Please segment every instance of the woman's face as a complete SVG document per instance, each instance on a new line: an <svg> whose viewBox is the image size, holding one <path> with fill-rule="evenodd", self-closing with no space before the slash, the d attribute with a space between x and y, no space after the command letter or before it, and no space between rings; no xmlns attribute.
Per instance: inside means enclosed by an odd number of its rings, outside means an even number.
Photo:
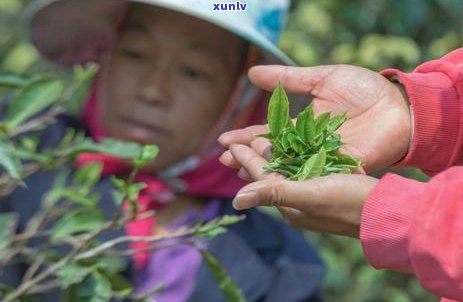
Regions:
<svg viewBox="0 0 463 302"><path fill-rule="evenodd" d="M241 39L224 30L204 21L171 11L144 5L134 5L129 16L119 42L112 54L106 67L101 101L102 122L109 136L120 139L134 141L144 144L156 144L160 149L160 153L154 163L154 169L162 169L200 150L203 142L229 100L239 71L244 43Z"/></svg>

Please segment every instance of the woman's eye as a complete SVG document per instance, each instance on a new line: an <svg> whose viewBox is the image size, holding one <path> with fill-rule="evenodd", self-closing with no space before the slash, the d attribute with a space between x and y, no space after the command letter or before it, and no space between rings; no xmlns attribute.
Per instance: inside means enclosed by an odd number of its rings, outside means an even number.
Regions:
<svg viewBox="0 0 463 302"><path fill-rule="evenodd" d="M142 60L144 57L145 56L141 53L140 52L128 49L122 49L122 51L123 55L133 60Z"/></svg>
<svg viewBox="0 0 463 302"><path fill-rule="evenodd" d="M203 71L198 68L188 67L189 66L185 66L181 68L183 74L187 76L188 77L195 79L208 79L210 78L209 74Z"/></svg>

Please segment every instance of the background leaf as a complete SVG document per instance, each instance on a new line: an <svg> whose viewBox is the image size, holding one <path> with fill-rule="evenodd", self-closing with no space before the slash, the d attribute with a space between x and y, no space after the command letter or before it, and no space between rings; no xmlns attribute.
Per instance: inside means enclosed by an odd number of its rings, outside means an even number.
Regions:
<svg viewBox="0 0 463 302"><path fill-rule="evenodd" d="M209 252L205 250L201 250L201 253L206 264L213 276L227 301L230 302L245 302L246 300L242 292L230 278L226 272L220 264L218 260L214 255Z"/></svg>
<svg viewBox="0 0 463 302"><path fill-rule="evenodd" d="M7 122L10 128L15 128L33 115L38 113L57 101L59 98L63 90L63 85L61 82L54 80L38 80L23 88L23 90L17 95L8 109L7 116Z"/></svg>
<svg viewBox="0 0 463 302"><path fill-rule="evenodd" d="M65 238L70 235L86 231L94 231L103 225L105 221L104 216L100 209L94 208L82 208L84 209L77 210L67 214L60 219L53 228L53 232L51 238L52 242L57 242Z"/></svg>

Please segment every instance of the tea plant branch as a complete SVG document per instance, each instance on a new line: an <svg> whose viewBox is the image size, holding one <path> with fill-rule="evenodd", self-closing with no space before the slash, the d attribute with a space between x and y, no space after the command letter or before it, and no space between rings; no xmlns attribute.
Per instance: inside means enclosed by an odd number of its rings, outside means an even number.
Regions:
<svg viewBox="0 0 463 302"><path fill-rule="evenodd" d="M244 220L246 216L243 215L239 216L225 216L217 220L214 220L203 225L198 225L194 227L186 228L179 228L178 230L164 234L151 236L122 236L103 243L98 246L79 255L76 259L81 260L95 257L120 244L135 242L144 242L153 243L169 239L174 239L191 236L195 235L199 237L210 236L210 235L214 236L214 233L207 233L215 229Z"/></svg>
<svg viewBox="0 0 463 302"><path fill-rule="evenodd" d="M33 287L28 291L30 295L31 294L38 294L50 291L51 290L56 289L61 287L61 283L56 279L49 281L46 283L41 284Z"/></svg>
<svg viewBox="0 0 463 302"><path fill-rule="evenodd" d="M76 258L89 243L99 235L108 230L112 227L118 223L114 219L97 230L91 233L80 245L75 247L64 257L55 263L52 264L42 272L37 275L29 280L25 282L20 284L15 290L10 293L1 301L4 302L11 302L15 300L19 297L25 294L29 293L30 289L37 286L46 279L54 274L60 269L76 259Z"/></svg>
<svg viewBox="0 0 463 302"><path fill-rule="evenodd" d="M19 285L17 289L8 294L1 302L11 302L23 295L29 293L31 289L37 286L42 282L54 274L63 267L74 261L78 261L93 258L101 255L108 250L122 243L137 242L148 242L152 243L163 240L179 238L187 236L197 235L201 231L204 226L200 225L192 228L182 228L175 232L160 235L144 237L136 236L124 236L105 242L98 246L85 252L81 252L89 243L99 235L115 226L119 222L114 219L90 234L79 246L73 248L73 250L57 262L52 264L45 270L29 280ZM226 225L230 223L226 218L221 220L217 221L217 226ZM244 219L244 216L240 216L233 220L235 222Z"/></svg>
<svg viewBox="0 0 463 302"><path fill-rule="evenodd" d="M30 289L37 286L42 282L52 275L56 273L57 271L71 262L86 248L91 241L101 234L113 228L118 225L121 215L123 211L123 204L121 204L118 209L112 220L104 224L103 226L89 234L79 245L74 246L71 252L70 252L64 257L55 263L52 264L42 272L35 276L27 278L23 278L23 282L13 291L6 296L1 302L11 302L15 300L19 297L25 294L29 293Z"/></svg>
<svg viewBox="0 0 463 302"><path fill-rule="evenodd" d="M154 243L165 240L170 239L175 239L193 235L197 232L197 228L190 228L184 229L171 233L167 233L162 235L148 236L144 237L138 236L125 236L114 239L106 242L102 244L97 247L79 255L76 259L77 261L86 259L93 258L102 254L118 245L125 243L141 242ZM156 250L177 245L180 243L176 243L178 244L167 245L160 247L149 248L141 250L131 251L123 251L119 253L124 254L133 254L145 251Z"/></svg>
<svg viewBox="0 0 463 302"><path fill-rule="evenodd" d="M8 138L14 138L20 135L34 131L40 130L54 122L56 117L61 114L65 112L65 108L60 105L53 105L47 113L31 120L19 126L9 133Z"/></svg>
<svg viewBox="0 0 463 302"><path fill-rule="evenodd" d="M138 249L139 250L127 250L108 252L107 255L110 256L130 256L134 255L138 253L150 252L150 253L169 248L174 247L181 245L193 245L198 241L198 237L194 239L190 238L184 240L161 245ZM168 238L171 239L175 239L173 238Z"/></svg>
<svg viewBox="0 0 463 302"><path fill-rule="evenodd" d="M0 176L0 198L3 197L8 196L15 190L18 185L18 181L13 178L8 174L5 173ZM42 167L39 163L28 163L23 165L21 171L22 169L22 174L24 178L26 178L39 171ZM0 202L2 202L1 199Z"/></svg>

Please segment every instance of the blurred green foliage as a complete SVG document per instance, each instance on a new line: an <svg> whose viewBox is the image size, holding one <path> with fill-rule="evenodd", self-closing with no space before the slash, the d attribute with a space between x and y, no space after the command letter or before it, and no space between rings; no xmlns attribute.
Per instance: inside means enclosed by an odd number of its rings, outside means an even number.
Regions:
<svg viewBox="0 0 463 302"><path fill-rule="evenodd" d="M463 1L458 0L305 0L293 0L292 10L286 30L281 41L281 47L302 65L345 63L357 64L377 70L389 67L394 67L408 71L423 61L439 57L448 51L463 46ZM427 293L421 288L415 278L395 273L374 270L365 261L358 241L334 236L307 233L308 237L318 246L329 268L325 284L326 302L388 302L437 301L438 299ZM23 27L25 23L24 10L25 5L35 0L0 0L0 68L21 72L42 66L37 53L27 41L27 35ZM415 170L407 170L402 174L422 180L427 178ZM376 174L380 175L387 171L381 171Z"/></svg>
<svg viewBox="0 0 463 302"><path fill-rule="evenodd" d="M338 0L293 0L293 8L286 31L281 42L282 48L301 64L306 65L340 63L352 63L378 70L387 67L396 67L407 70L412 68L423 61L439 57L450 50L463 46L463 1L453 0L352 0L348 1Z"/></svg>
<svg viewBox="0 0 463 302"><path fill-rule="evenodd" d="M439 57L451 50L463 46L463 0L349 0L293 0L293 5L287 28L281 42L281 47L301 65L332 64L341 63L358 64L376 70L392 67L410 71L421 62ZM365 261L360 244L357 240L327 235L308 233L307 235L319 248L329 268L325 283L326 302L409 302L416 301L425 302L438 301L438 298L425 292L414 277L391 272L373 270ZM397 173L423 181L428 178L417 170L392 170ZM375 176L381 176L389 170L376 171Z"/></svg>

